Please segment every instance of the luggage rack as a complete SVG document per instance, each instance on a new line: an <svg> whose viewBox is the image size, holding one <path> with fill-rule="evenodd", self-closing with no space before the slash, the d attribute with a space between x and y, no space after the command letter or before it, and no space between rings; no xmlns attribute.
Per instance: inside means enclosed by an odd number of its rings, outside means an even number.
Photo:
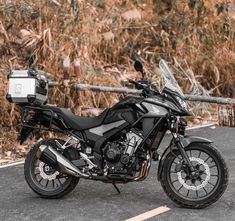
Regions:
<svg viewBox="0 0 235 221"><path fill-rule="evenodd" d="M45 108L32 106L21 106L22 110L23 108L23 113L21 121L18 125L19 126L23 128L26 127L26 128L30 128L38 130L51 131L51 132L60 133L66 134L66 133L70 134L70 132L66 130L66 131L55 128L53 128L53 119L56 119L57 115L53 110ZM40 122L36 119L35 123L30 123L35 114L38 113L39 113L40 116L40 112L48 112L49 114L48 113L49 121L48 119L49 124L48 127L43 126Z"/></svg>

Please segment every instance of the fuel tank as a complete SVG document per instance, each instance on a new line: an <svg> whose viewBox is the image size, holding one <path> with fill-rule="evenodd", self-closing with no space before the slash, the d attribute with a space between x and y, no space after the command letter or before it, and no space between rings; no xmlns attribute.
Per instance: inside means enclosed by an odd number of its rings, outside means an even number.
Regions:
<svg viewBox="0 0 235 221"><path fill-rule="evenodd" d="M134 123L140 117L141 113L142 112L143 112L138 105L138 104L142 103L144 99L143 97L128 96L126 97L116 104L111 108L110 109L104 121L105 125L106 124L118 121L119 120L124 120L130 124Z"/></svg>

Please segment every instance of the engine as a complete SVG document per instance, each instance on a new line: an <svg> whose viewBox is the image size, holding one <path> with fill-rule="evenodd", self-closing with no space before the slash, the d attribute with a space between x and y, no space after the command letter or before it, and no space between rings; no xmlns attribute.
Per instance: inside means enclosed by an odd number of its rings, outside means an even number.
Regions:
<svg viewBox="0 0 235 221"><path fill-rule="evenodd" d="M134 175L134 173L140 170L141 165L142 161L137 156L136 151L142 140L141 136L136 133L136 132L131 131L122 136L117 140L112 142L108 142L104 148L103 151L105 162L105 166L108 170L109 174L125 174Z"/></svg>

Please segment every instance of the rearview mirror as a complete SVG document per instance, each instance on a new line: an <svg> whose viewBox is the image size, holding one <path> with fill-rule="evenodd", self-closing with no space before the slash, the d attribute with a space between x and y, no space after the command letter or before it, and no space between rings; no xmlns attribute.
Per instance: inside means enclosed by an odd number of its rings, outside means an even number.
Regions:
<svg viewBox="0 0 235 221"><path fill-rule="evenodd" d="M135 61L134 66L134 67L137 72L143 72L143 66L141 62L137 61Z"/></svg>

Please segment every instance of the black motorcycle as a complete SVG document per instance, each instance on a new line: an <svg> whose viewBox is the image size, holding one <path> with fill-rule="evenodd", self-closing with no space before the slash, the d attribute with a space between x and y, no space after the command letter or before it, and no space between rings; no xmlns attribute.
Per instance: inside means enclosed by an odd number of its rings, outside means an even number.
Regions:
<svg viewBox="0 0 235 221"><path fill-rule="evenodd" d="M119 193L119 189L115 184L142 181L148 176L152 161L159 161L158 168L156 174L165 192L173 201L181 206L189 208L204 208L217 201L223 195L228 183L228 169L224 160L218 150L213 146L212 141L199 137L185 136L186 121L183 117L191 115L184 100L184 96L165 60L161 60L159 66L166 83L161 93L153 89L148 81L144 77L143 65L139 62L135 62L135 70L142 73L142 81L129 80L135 87L143 92L138 96L127 96L111 108L104 110L99 116L91 118L78 117L66 109L47 104L19 105L24 113L19 139L22 144L34 130L48 130L68 136L67 140L56 138L41 140L31 149L26 158L24 169L26 181L35 193L44 198L59 198L71 192L76 186L80 178L112 183ZM172 138L169 145L160 157L158 149L166 131L171 131Z"/></svg>

